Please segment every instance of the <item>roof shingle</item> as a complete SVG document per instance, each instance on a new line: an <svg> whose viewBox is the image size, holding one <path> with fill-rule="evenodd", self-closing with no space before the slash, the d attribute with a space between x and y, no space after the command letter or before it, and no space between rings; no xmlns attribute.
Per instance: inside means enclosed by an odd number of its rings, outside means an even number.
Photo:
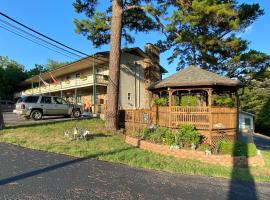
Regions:
<svg viewBox="0 0 270 200"><path fill-rule="evenodd" d="M212 86L216 85L225 86L229 86L236 87L240 85L240 81L231 79L208 71L195 66L190 66L186 68L162 80L151 85L149 89L154 89L170 87L180 87L201 86Z"/></svg>

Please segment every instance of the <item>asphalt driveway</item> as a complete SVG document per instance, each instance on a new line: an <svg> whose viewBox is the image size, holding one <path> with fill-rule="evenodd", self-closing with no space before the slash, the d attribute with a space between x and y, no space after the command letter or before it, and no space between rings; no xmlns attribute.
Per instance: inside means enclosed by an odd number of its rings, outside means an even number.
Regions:
<svg viewBox="0 0 270 200"><path fill-rule="evenodd" d="M8 127L12 126L16 126L32 124L41 124L53 122L63 121L72 120L72 118L65 118L62 116L44 116L42 120L36 121L32 120L28 120L11 112L4 112L3 115L5 123L6 126Z"/></svg>
<svg viewBox="0 0 270 200"><path fill-rule="evenodd" d="M255 134L253 137L254 142L256 145L258 149L262 150L266 150L270 151L270 137L258 134Z"/></svg>
<svg viewBox="0 0 270 200"><path fill-rule="evenodd" d="M148 199L205 199L270 199L270 184L256 184L249 182L231 182L225 179L194 176L179 175L161 172L131 168L124 165L86 159L77 158L56 154L37 151L18 147L11 145L0 143L0 199L44 199L48 200L75 199Z"/></svg>

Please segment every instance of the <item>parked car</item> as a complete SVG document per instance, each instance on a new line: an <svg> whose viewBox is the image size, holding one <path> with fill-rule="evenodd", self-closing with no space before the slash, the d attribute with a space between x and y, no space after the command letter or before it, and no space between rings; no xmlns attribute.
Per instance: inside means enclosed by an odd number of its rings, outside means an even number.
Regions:
<svg viewBox="0 0 270 200"><path fill-rule="evenodd" d="M42 116L56 116L61 115L69 117L79 118L81 114L81 108L79 105L73 104L68 103L68 102L61 98L56 96L43 96L39 95L41 96L26 96L19 98L16 104L15 110L13 112L16 114L23 116L27 118L31 118L34 120L38 120L42 119Z"/></svg>
<svg viewBox="0 0 270 200"><path fill-rule="evenodd" d="M1 107L3 112L8 112L12 111L15 107L15 103L13 101L7 100L1 100L0 103L1 103Z"/></svg>

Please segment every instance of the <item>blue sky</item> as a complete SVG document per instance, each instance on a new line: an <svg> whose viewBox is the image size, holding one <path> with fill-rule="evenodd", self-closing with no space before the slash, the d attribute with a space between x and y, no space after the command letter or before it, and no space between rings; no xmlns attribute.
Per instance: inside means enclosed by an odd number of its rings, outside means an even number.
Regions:
<svg viewBox="0 0 270 200"><path fill-rule="evenodd" d="M26 0L22 1L16 0L1 0L0 7L0 11L25 24L55 39L73 47L74 48L90 54L100 51L109 50L109 46L107 45L96 50L91 43L84 37L75 33L74 28L73 19L83 17L75 13L72 4L74 0ZM15 60L29 69L36 64L45 64L48 58L54 59L60 61L71 61L73 60L32 43L8 32L0 28L0 56L7 56L11 59ZM261 7L265 10L265 15L261 17L250 27L245 31L247 32L241 34L243 38L250 41L250 48L265 52L270 54L270 41L269 37L270 29L270 4L268 0L263 0L257 1L251 0L242 1L240 2L253 3L260 3ZM145 43L150 42L154 43L161 37L161 33L140 34L136 35L136 42L128 47L138 46L143 49ZM167 60L169 56L169 52L161 54L161 64L171 73L175 72L176 68L176 64L168 65Z"/></svg>

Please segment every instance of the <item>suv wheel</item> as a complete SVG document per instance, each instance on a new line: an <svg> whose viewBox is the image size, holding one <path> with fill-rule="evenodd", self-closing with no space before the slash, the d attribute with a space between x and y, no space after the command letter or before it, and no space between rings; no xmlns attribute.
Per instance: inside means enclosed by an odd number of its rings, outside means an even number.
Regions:
<svg viewBox="0 0 270 200"><path fill-rule="evenodd" d="M77 118L78 118L82 115L81 114L80 110L73 110L72 115L72 117Z"/></svg>
<svg viewBox="0 0 270 200"><path fill-rule="evenodd" d="M42 112L39 110L33 110L31 113L31 118L34 120L40 120L42 117Z"/></svg>

